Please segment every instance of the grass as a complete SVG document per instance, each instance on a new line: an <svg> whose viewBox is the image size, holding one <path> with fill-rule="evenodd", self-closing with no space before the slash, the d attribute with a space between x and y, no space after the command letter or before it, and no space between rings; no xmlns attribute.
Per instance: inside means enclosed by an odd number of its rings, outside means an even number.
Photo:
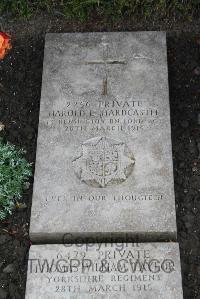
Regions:
<svg viewBox="0 0 200 299"><path fill-rule="evenodd" d="M10 213L11 215L13 210L16 205L17 201L21 199L23 192L27 185L28 180L31 175L31 166L26 160L23 156L25 152L21 149L17 149L14 145L8 144L4 144L0 139L0 220L4 220Z"/></svg>
<svg viewBox="0 0 200 299"><path fill-rule="evenodd" d="M200 4L200 0L159 0L0 0L0 13L10 13L14 16L28 18L40 11L53 12L56 10L68 18L82 20L80 21L85 21L95 15L108 19L114 19L132 17L137 17L150 18L156 14L161 17L191 18L194 14L199 14Z"/></svg>

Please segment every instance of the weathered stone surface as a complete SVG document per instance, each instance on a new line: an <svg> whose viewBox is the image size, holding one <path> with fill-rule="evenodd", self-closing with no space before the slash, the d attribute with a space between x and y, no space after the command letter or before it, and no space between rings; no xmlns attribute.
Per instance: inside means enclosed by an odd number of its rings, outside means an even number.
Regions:
<svg viewBox="0 0 200 299"><path fill-rule="evenodd" d="M127 298L134 299L182 299L181 273L178 243L153 243L133 244L129 243L105 244L96 244L68 245L69 247L62 245L33 245L30 250L26 292L26 299L81 299L123 299Z"/></svg>
<svg viewBox="0 0 200 299"><path fill-rule="evenodd" d="M122 238L127 234L135 238L139 236L139 241L148 240L176 239L176 226L173 181L171 146L169 100L168 95L168 81L165 32L131 32L129 33L100 33L48 34L46 39L38 140L30 233L33 241L61 242L64 234L71 233L73 237L91 237L108 238L112 235Z"/></svg>

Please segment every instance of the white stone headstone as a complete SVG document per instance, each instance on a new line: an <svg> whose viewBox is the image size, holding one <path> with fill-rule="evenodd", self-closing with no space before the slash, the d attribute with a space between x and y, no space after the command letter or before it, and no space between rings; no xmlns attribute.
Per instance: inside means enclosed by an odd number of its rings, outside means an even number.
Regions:
<svg viewBox="0 0 200 299"><path fill-rule="evenodd" d="M80 237L108 238L112 235L122 237L128 234L141 240L176 240L176 226L172 163L167 61L165 32L125 32L123 33L83 33L47 34L46 38L38 139L30 233L32 241L47 241L60 242L65 234L70 234L73 238Z"/></svg>

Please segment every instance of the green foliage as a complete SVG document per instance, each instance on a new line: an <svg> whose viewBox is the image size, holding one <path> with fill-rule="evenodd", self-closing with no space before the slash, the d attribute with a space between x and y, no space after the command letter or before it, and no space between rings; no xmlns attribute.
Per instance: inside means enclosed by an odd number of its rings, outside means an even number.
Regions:
<svg viewBox="0 0 200 299"><path fill-rule="evenodd" d="M28 0L0 0L0 12L4 12L11 13L12 15L21 17L28 18L32 16L33 14L39 10L45 10L49 11L51 7L53 7L55 3L54 2L53 0Z"/></svg>
<svg viewBox="0 0 200 299"><path fill-rule="evenodd" d="M28 180L32 173L31 168L31 164L29 164L23 156L25 152L21 149L17 149L14 145L7 144L3 144L0 139L0 220L5 219L8 215L12 213L12 211L15 206L15 202L21 198L23 192L26 187Z"/></svg>
<svg viewBox="0 0 200 299"><path fill-rule="evenodd" d="M28 1L24 0L0 0L0 11L5 12L9 12L13 14L14 15L22 16L26 17L30 17L32 13L32 11L31 7L28 3Z"/></svg>
<svg viewBox="0 0 200 299"><path fill-rule="evenodd" d="M51 12L55 9L59 11L67 17L84 21L93 16L100 16L104 18L116 19L130 17L139 17L150 18L156 15L160 17L167 17L173 16L182 17L197 13L200 8L200 0L125 0L0 0L0 12L10 12L16 16L29 17L40 10Z"/></svg>
<svg viewBox="0 0 200 299"><path fill-rule="evenodd" d="M192 11L196 12L199 7L200 9L200 0L181 0L183 1L175 0L168 0L170 1L162 0L69 0L64 2L64 11L66 16L82 20L85 20L92 16L94 12L100 15L109 19L122 19L128 17L138 17L149 18L157 16L161 17L172 16L176 15L178 17L185 16L189 15Z"/></svg>
<svg viewBox="0 0 200 299"><path fill-rule="evenodd" d="M72 0L66 2L64 6L65 8L65 14L70 17L74 18L85 19L92 15L94 12L108 18L116 19L133 16L139 16L148 17L154 12L160 10L160 13L164 12L165 6L165 1L163 0L116 0L111 1L107 0L88 0L86 1Z"/></svg>

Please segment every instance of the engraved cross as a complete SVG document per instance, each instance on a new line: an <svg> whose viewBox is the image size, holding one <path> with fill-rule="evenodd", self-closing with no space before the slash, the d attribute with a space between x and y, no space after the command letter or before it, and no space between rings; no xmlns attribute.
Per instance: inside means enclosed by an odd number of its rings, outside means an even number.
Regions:
<svg viewBox="0 0 200 299"><path fill-rule="evenodd" d="M108 44L104 43L103 46L103 59L97 60L85 61L84 64L89 65L96 65L94 64L104 65L105 73L104 79L103 80L103 84L102 95L104 95L104 96L108 94L108 66L111 65L119 65L126 64L126 61L123 59L113 59L109 58L109 49Z"/></svg>

